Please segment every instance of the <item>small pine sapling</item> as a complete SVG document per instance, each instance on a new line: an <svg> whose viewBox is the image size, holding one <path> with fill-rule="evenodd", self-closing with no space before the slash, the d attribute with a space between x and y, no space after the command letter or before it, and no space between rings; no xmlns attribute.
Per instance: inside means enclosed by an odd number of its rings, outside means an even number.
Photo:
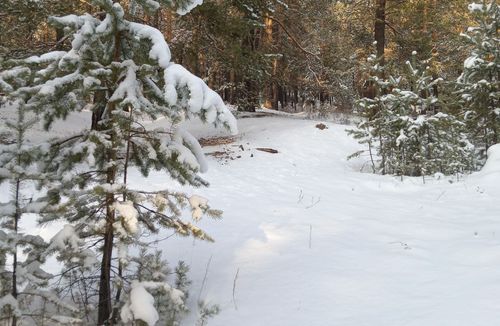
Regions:
<svg viewBox="0 0 500 326"><path fill-rule="evenodd" d="M45 176L39 171L39 167L36 163L44 154L44 146L31 143L26 139L26 135L37 120L34 116L25 110L26 103L23 98L8 98L0 104L0 107L16 114L12 119L6 119L5 124L13 138L0 144L0 183L9 181L11 188L11 201L0 203L0 265L2 270L0 292L0 309L3 320L9 320L11 325L24 324L28 319L35 320L45 320L51 317L40 309L40 302L49 301L58 309L74 312L73 308L62 303L47 287L52 275L44 271L41 267L45 262L48 255L47 249L48 245L41 237L28 234L22 232L21 225L22 220L29 218L33 219L45 209L48 204L42 199L34 199L33 191L29 191L35 181L43 180ZM28 74L21 73L7 76L3 73L1 87L5 90L26 85ZM7 256L11 259L11 268L7 270L5 264ZM71 318L64 316L59 316L63 318Z"/></svg>

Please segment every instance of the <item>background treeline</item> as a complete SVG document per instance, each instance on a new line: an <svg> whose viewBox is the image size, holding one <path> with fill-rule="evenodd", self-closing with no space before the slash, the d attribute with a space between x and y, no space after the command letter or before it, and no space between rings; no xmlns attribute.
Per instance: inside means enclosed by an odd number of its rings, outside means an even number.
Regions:
<svg viewBox="0 0 500 326"><path fill-rule="evenodd" d="M373 40L378 41L378 54L385 53L385 61L399 67L409 60L413 51L417 52L420 59L432 58L432 73L447 78L456 78L460 75L463 60L466 54L460 35L471 22L466 0L353 0L349 1L315 0L212 0L194 9L189 15L179 16L164 7L152 16L136 10L134 20L147 23L161 30L169 43L175 60L206 80L209 85L220 93L225 101L238 106L240 110L253 110L263 105L268 108L322 113L334 110L351 111L357 96L371 96L373 91L360 67L370 53ZM0 3L0 48L4 57L22 57L69 46L63 38L64 32L47 26L47 16L89 11L92 7L84 0L63 1L45 0L7 0Z"/></svg>
<svg viewBox="0 0 500 326"><path fill-rule="evenodd" d="M158 28L164 35L173 54L173 60L189 69L220 94L225 102L234 105L241 111L254 111L261 107L292 112L305 112L311 117L322 118L345 112L360 115L368 121L353 135L368 147L367 152L357 153L353 156L365 155L374 172L407 175L451 174L475 170L484 162L488 148L499 141L498 77L499 73L498 8L495 1L479 1L471 7L470 0L211 0L196 8L188 15L180 16L165 7L151 14L130 7L128 19ZM84 0L63 2L51 0L7 0L0 3L1 57L14 58L56 49L64 49L70 46L63 31L47 26L46 15L59 15L71 12L92 12L92 7ZM130 3L122 0L125 7Z"/></svg>

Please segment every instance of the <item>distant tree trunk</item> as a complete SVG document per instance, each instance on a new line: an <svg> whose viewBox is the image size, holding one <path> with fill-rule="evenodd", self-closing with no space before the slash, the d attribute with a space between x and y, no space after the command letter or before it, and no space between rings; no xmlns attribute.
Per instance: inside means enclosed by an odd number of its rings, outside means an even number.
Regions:
<svg viewBox="0 0 500 326"><path fill-rule="evenodd" d="M276 79L277 74L278 70L279 62L277 58L276 57L273 61L273 77L271 81L272 104L272 108L276 110L278 109L278 85Z"/></svg>
<svg viewBox="0 0 500 326"><path fill-rule="evenodd" d="M278 109L278 85L276 80L278 69L279 63L278 58L274 57L272 61L272 76L267 84L264 89L264 106L267 108ZM265 23L265 32L264 43L263 45L267 48L269 53L273 52L272 45L273 47L275 28L278 27L273 24L273 19L266 17L264 21Z"/></svg>
<svg viewBox="0 0 500 326"><path fill-rule="evenodd" d="M272 46L273 40L273 20L268 17L264 17L264 34L263 45L270 50ZM271 82L264 87L264 107L269 109L273 107L273 87L272 85L275 74L274 67L276 59L273 59L273 72L271 78Z"/></svg>
<svg viewBox="0 0 500 326"><path fill-rule="evenodd" d="M386 39L385 35L386 15L386 0L377 0L377 3L375 15L374 38L377 43L376 47L377 53L377 57L379 58L381 66L385 64L385 45Z"/></svg>
<svg viewBox="0 0 500 326"><path fill-rule="evenodd" d="M56 30L56 49L58 50L62 50L63 48L64 29L58 28Z"/></svg>
<svg viewBox="0 0 500 326"><path fill-rule="evenodd" d="M229 74L230 87L229 90L229 103L234 104L235 102L234 96L236 85L235 71L232 67Z"/></svg>
<svg viewBox="0 0 500 326"><path fill-rule="evenodd" d="M239 106L239 110L243 111L252 112L256 111L260 104L259 98L261 87L256 79L256 77L251 75L241 76L245 87L244 94L245 98L239 102L243 103ZM248 36L243 39L242 46L244 48L251 53L257 51L260 47L261 42L262 38L260 28L255 28Z"/></svg>
<svg viewBox="0 0 500 326"><path fill-rule="evenodd" d="M163 11L162 12L162 16L164 19L164 27L163 31L162 31L169 44L173 37L174 21L175 17L170 10L165 10Z"/></svg>

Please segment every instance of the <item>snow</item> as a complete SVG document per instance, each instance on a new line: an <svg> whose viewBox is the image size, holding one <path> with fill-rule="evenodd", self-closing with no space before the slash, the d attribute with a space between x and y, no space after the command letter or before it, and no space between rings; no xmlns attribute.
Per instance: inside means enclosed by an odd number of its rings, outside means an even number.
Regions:
<svg viewBox="0 0 500 326"><path fill-rule="evenodd" d="M150 58L158 61L159 66L165 69L169 66L171 58L171 53L162 33L158 30L150 26L145 25L131 22L127 25L130 32L140 39L148 39L151 41L152 45L151 49L149 53Z"/></svg>
<svg viewBox="0 0 500 326"><path fill-rule="evenodd" d="M54 235L50 241L50 244L47 250L48 251L55 249L63 250L68 247L74 250L79 250L79 246L81 241L76 232L73 226L67 224L55 235Z"/></svg>
<svg viewBox="0 0 500 326"><path fill-rule="evenodd" d="M214 243L195 241L191 238L173 237L158 244L172 265L183 259L191 268L190 277L193 281L187 305L194 312L185 325L194 325L198 298L221 306L221 313L208 322L210 326L240 325L247 326L264 325L268 326L381 325L388 326L495 325L500 323L500 272L500 220L498 216L500 189L500 145L490 147L487 163L482 171L461 178L441 176L428 177L424 185L421 178L398 178L360 172L369 157L348 161L346 157L361 147L344 132L348 127L328 122L328 130L315 129L316 121L281 116L242 119L238 121L240 133L233 144L204 147L203 152L227 151L232 159L207 156L208 172L202 176L212 185L208 188L184 188L162 172L152 172L147 180L132 168L129 182L131 187L152 190L164 189L179 190L210 200L210 207L225 210L222 221L203 219L195 224L215 239ZM90 118L88 111L70 115L49 134L37 127L27 135L44 141L51 135L78 132ZM35 215L26 214L22 230L50 239L61 226L55 225L40 228L35 225ZM194 121L185 121L181 126L197 138L221 134L221 130L209 131ZM57 235L53 242L62 245L79 241L74 232L66 229ZM135 297L143 300L138 307L140 314L151 308L147 290L142 286ZM4 183L0 189L0 200L10 201L9 185ZM122 186L106 184L101 188L109 192L119 192ZM278 155L257 151L258 146L278 149ZM150 127L170 126L166 119L150 122ZM56 273L54 262L47 271ZM171 233L165 230L158 237L162 238Z"/></svg>
<svg viewBox="0 0 500 326"><path fill-rule="evenodd" d="M139 108L140 104L137 98L137 94L140 93L139 89L139 85L136 74L137 67L132 60L125 60L121 65L127 69L126 75L123 81L121 81L117 88L114 92L109 101L112 102L118 101L127 98L127 101L122 102L122 105L131 104L135 108Z"/></svg>
<svg viewBox="0 0 500 326"><path fill-rule="evenodd" d="M63 51L52 51L54 52L49 52L44 54L40 56L32 56L24 60L26 63L33 64L38 64L55 61L60 59L67 53Z"/></svg>
<svg viewBox="0 0 500 326"><path fill-rule="evenodd" d="M141 283L137 281L133 281L131 287L131 291L129 301L122 309L120 315L121 319L125 322L132 322L135 320L142 320L149 326L155 325L159 318L158 314L154 306L154 298L149 294Z"/></svg>
<svg viewBox="0 0 500 326"><path fill-rule="evenodd" d="M466 59L464 62L464 68L467 69L473 69L477 67L477 65L483 63L483 60L479 58L476 56L472 56L467 58Z"/></svg>
<svg viewBox="0 0 500 326"><path fill-rule="evenodd" d="M203 173L207 172L208 166L202 149L195 137L194 137L188 132L181 127L177 127L174 136L175 141L186 146L194 156L197 164L194 166L197 168L199 167L200 172Z"/></svg>
<svg viewBox="0 0 500 326"><path fill-rule="evenodd" d="M491 325L500 323L500 273L500 222L498 215L499 180L477 174L462 178L457 182L455 177L427 178L424 185L421 178L405 178L402 183L398 178L359 172L369 157L362 157L357 161L347 161L346 156L359 149L359 145L345 134L345 126L328 123L329 129L321 130L314 127L317 122L283 117L264 117L239 119L240 138L233 144L204 148L205 152L226 150L233 153L234 160L223 160L208 156L209 171L203 176L211 183L211 188L188 190L209 199L212 207L225 210L223 220L216 222L206 219L197 224L215 239L215 243L206 243L180 237L162 243L162 248L171 263L181 259L191 266L193 283L188 308L196 310L197 297L221 305L221 313L208 323L213 326L237 325L244 326L264 325L268 326L379 325L390 326ZM172 184L165 176L155 173L145 182L138 173L130 177L130 182L155 189ZM278 155L257 151L257 146L279 149ZM199 127L189 130L197 137L211 135ZM186 324L195 324L193 316ZM211 259L206 278L207 263Z"/></svg>
<svg viewBox="0 0 500 326"><path fill-rule="evenodd" d="M487 10L488 6L484 5L485 4L472 3L468 5L468 8L470 12L482 12L486 10Z"/></svg>
<svg viewBox="0 0 500 326"><path fill-rule="evenodd" d="M136 234L139 230L138 225L138 211L134 207L132 201L128 201L124 202L115 202L114 205L115 210L119 213L119 215L122 219L121 221L126 230L132 234Z"/></svg>
<svg viewBox="0 0 500 326"><path fill-rule="evenodd" d="M233 134L237 134L237 127L236 120L217 93L210 89L202 79L192 74L179 64L172 64L164 71L165 89L165 99L169 105L183 107L186 105L189 113L203 117L207 122L216 126L225 125L230 129ZM179 96L179 90L184 90L186 87L188 91L187 102L184 95Z"/></svg>
<svg viewBox="0 0 500 326"><path fill-rule="evenodd" d="M178 8L176 12L180 15L184 15L188 13L197 6L202 4L203 2L203 0L189 0L185 5L185 7L183 8Z"/></svg>
<svg viewBox="0 0 500 326"><path fill-rule="evenodd" d="M488 149L487 156L487 160L481 171L482 174L499 173L500 173L500 144L495 144Z"/></svg>
<svg viewBox="0 0 500 326"><path fill-rule="evenodd" d="M20 313L17 300L10 294L8 294L0 298L0 309L2 309L7 306L8 306L13 310L15 315L19 315Z"/></svg>
<svg viewBox="0 0 500 326"><path fill-rule="evenodd" d="M61 325L81 325L83 320L75 318L66 316L55 315L49 317L51 321L53 321Z"/></svg>
<svg viewBox="0 0 500 326"><path fill-rule="evenodd" d="M63 87L67 84L74 83L79 80L83 78L79 71L78 70L74 72L63 77L55 78L46 82L40 89L38 94L42 95L49 96L54 94L58 88L62 88Z"/></svg>
<svg viewBox="0 0 500 326"><path fill-rule="evenodd" d="M192 209L192 216L193 220L198 221L200 220L203 215L203 212L205 208L206 210L208 204L208 200L205 198L195 195L194 195L189 198L189 202Z"/></svg>
<svg viewBox="0 0 500 326"><path fill-rule="evenodd" d="M400 131L400 135L397 137L396 141L396 145L399 146L407 140L409 138L404 134L404 130L401 129Z"/></svg>

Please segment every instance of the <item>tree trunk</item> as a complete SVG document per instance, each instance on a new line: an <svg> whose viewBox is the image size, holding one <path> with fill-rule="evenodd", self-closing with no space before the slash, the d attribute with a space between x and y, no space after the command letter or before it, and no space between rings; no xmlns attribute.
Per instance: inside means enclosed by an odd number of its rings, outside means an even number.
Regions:
<svg viewBox="0 0 500 326"><path fill-rule="evenodd" d="M112 324L112 303L111 280L111 266L113 250L113 246L114 230L113 225L115 221L115 211L113 206L115 202L115 198L114 193L107 193L105 201L106 211L106 230L104 236L104 241L100 274L99 292L98 315L98 325L107 325ZM116 135L114 131L111 131L110 138L111 146L107 153L107 161L112 162L116 161ZM120 61L121 51L121 33L117 31L115 34L115 38L114 61ZM106 170L106 182L109 184L115 184L117 173L117 165L113 165ZM115 109L114 104L107 103L109 117L112 117L112 111ZM114 81L115 86L118 82L119 76L115 76ZM104 130L113 129L106 125ZM100 129L99 124L96 128Z"/></svg>
<svg viewBox="0 0 500 326"><path fill-rule="evenodd" d="M16 209L14 219L14 231L17 235L18 229L18 225L21 214L20 205L20 185L21 181L20 181L19 176L16 181L15 200L15 205ZM18 263L17 250L17 243L14 249L13 259L12 286L12 290L11 294L16 300L18 296L17 285L17 267ZM13 314L12 319L12 326L17 326L17 318L15 314Z"/></svg>
<svg viewBox="0 0 500 326"><path fill-rule="evenodd" d="M114 201L114 198L108 198L107 211L107 223L106 232L104 240L103 253L101 265L99 289L98 319L98 325L107 325L112 313L111 288L111 263L113 247L113 234L114 212L109 203ZM108 196L115 197L112 195L108 195Z"/></svg>
<svg viewBox="0 0 500 326"><path fill-rule="evenodd" d="M377 4L376 9L375 16L374 37L376 42L377 56L379 58L381 66L385 64L385 44L386 40L385 36L386 14L386 0L377 0Z"/></svg>

